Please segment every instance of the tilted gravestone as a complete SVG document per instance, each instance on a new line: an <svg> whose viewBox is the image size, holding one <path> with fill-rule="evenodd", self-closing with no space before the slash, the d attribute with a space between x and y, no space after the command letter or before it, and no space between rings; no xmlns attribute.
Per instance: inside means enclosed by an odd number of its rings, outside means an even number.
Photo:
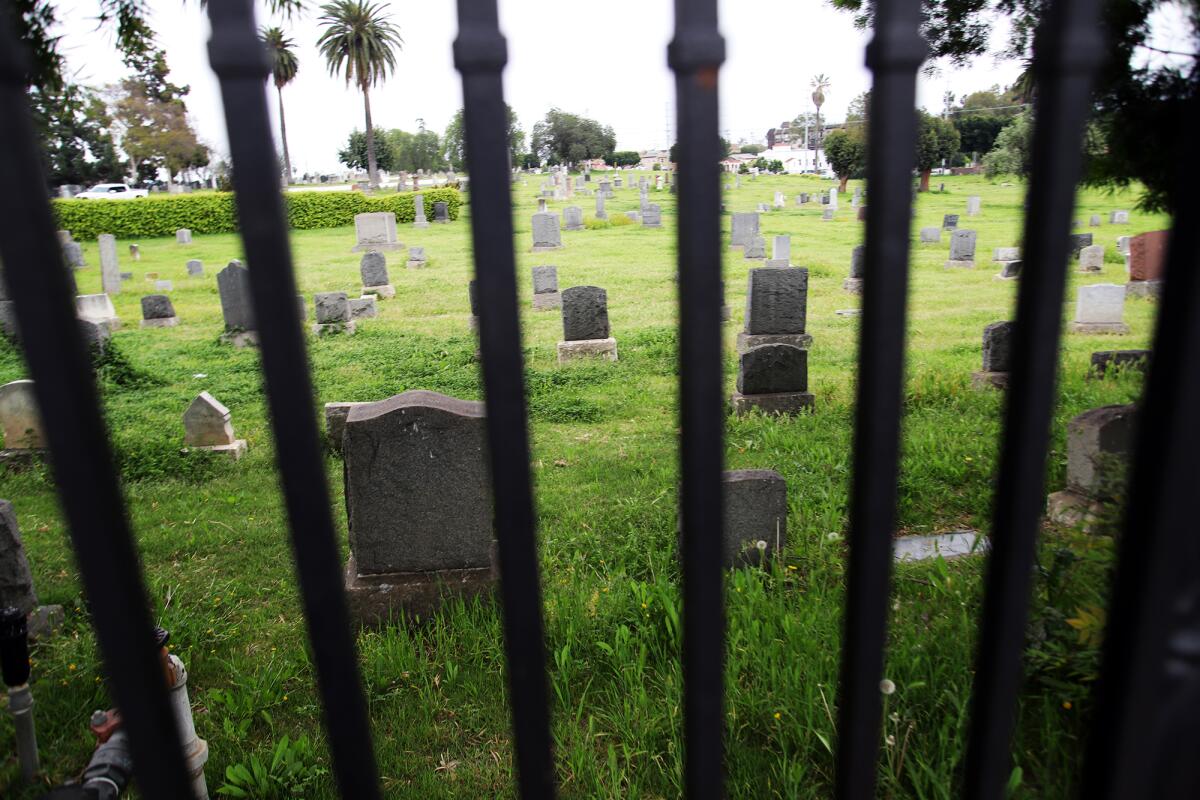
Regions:
<svg viewBox="0 0 1200 800"><path fill-rule="evenodd" d="M240 347L257 343L257 328L252 305L248 270L238 260L233 260L217 274L217 282L225 328L221 340Z"/></svg>
<svg viewBox="0 0 1200 800"><path fill-rule="evenodd" d="M920 229L920 241L923 243L940 243L942 228L934 227L924 227Z"/></svg>
<svg viewBox="0 0 1200 800"><path fill-rule="evenodd" d="M188 451L192 450L215 453L237 460L245 453L247 445L245 440L237 439L231 421L230 410L204 390L192 402L182 416L185 434L185 444Z"/></svg>
<svg viewBox="0 0 1200 800"><path fill-rule="evenodd" d="M346 292L328 292L314 294L315 323L312 331L319 336L324 336L342 333L353 334L355 330L355 324L351 317L348 298Z"/></svg>
<svg viewBox="0 0 1200 800"><path fill-rule="evenodd" d="M972 374L973 384L976 388L994 387L1006 389L1011 368L1011 352L1014 323L1010 321L1002 321L989 324L983 330L982 369Z"/></svg>
<svg viewBox="0 0 1200 800"><path fill-rule="evenodd" d="M1109 372L1121 372L1129 370L1134 370L1144 374L1148 372L1152 356L1152 351L1142 349L1132 350L1098 351L1091 354L1090 361L1089 377L1106 377Z"/></svg>
<svg viewBox="0 0 1200 800"><path fill-rule="evenodd" d="M64 260L67 266L74 268L81 268L86 266L84 258L81 244L74 241L66 241L62 245Z"/></svg>
<svg viewBox="0 0 1200 800"><path fill-rule="evenodd" d="M1123 312L1125 297L1125 286L1110 284L1095 284L1079 287L1077 297L1076 314L1071 326L1072 332L1088 334L1126 334L1130 332L1129 326L1123 322Z"/></svg>
<svg viewBox="0 0 1200 800"><path fill-rule="evenodd" d="M395 216L394 212L373 212L358 214L354 217L356 237L356 244L351 251L360 252L368 250L398 250L404 247L403 243L398 240Z"/></svg>
<svg viewBox="0 0 1200 800"><path fill-rule="evenodd" d="M814 396L808 392L807 351L788 344L763 344L749 349L740 355L736 392L730 397L735 414L744 415L756 408L765 413L794 415L814 406Z"/></svg>
<svg viewBox="0 0 1200 800"><path fill-rule="evenodd" d="M38 450L45 449L45 438L32 380L22 379L0 386L0 427L3 431L4 439L4 452Z"/></svg>
<svg viewBox="0 0 1200 800"><path fill-rule="evenodd" d="M763 267L749 270L744 329L737 337L737 351L742 354L755 347L768 344L786 344L802 349L809 349L813 338L806 333L807 295L809 274L807 269L794 268Z"/></svg>
<svg viewBox="0 0 1200 800"><path fill-rule="evenodd" d="M556 213L549 212L533 214L532 223L533 252L543 252L558 249L562 247L559 217Z"/></svg>
<svg viewBox="0 0 1200 800"><path fill-rule="evenodd" d="M101 234L98 238L99 251L101 268L101 283L102 293L109 294L115 294L120 293L121 289L120 273L115 236L111 234Z"/></svg>
<svg viewBox="0 0 1200 800"><path fill-rule="evenodd" d="M187 262L186 266L188 277L203 277L204 273L203 264L201 260L193 259Z"/></svg>
<svg viewBox="0 0 1200 800"><path fill-rule="evenodd" d="M1104 251L1105 249L1103 245L1091 245L1081 249L1079 256L1079 270L1083 272L1095 272L1102 271L1104 260Z"/></svg>
<svg viewBox="0 0 1200 800"><path fill-rule="evenodd" d="M611 335L607 306L607 294L603 288L592 286L579 286L566 289L561 294L562 319L564 335L557 347L559 364L575 359L596 357L616 362L618 357L616 340Z"/></svg>
<svg viewBox="0 0 1200 800"><path fill-rule="evenodd" d="M766 266L773 267L786 267L791 265L790 235L775 235L772 241L772 256L767 262Z"/></svg>
<svg viewBox="0 0 1200 800"><path fill-rule="evenodd" d="M172 327L178 325L178 319L169 297L162 294L141 297L142 318L141 327L145 328L154 327Z"/></svg>
<svg viewBox="0 0 1200 800"><path fill-rule="evenodd" d="M582 209L576 206L567 206L563 211L564 226L566 230L572 231L583 230L584 226Z"/></svg>
<svg viewBox="0 0 1200 800"><path fill-rule="evenodd" d="M364 626L381 622L398 613L424 617L434 612L447 592L471 596L489 590L495 579L493 516L486 445L486 420L484 403L457 399L429 391L414 390L375 403L357 404L350 408L342 437L350 554L344 578L353 618Z"/></svg>
<svg viewBox="0 0 1200 800"><path fill-rule="evenodd" d="M1066 525L1091 524L1102 514L1106 502L1124 494L1126 471L1133 443L1137 419L1136 407L1132 405L1112 405L1089 410L1070 420L1067 429L1067 486L1065 490L1051 494L1047 501L1048 516L1057 523Z"/></svg>
<svg viewBox="0 0 1200 800"><path fill-rule="evenodd" d="M734 212L731 218L732 231L731 242L731 247L743 247L750 243L759 233L759 215L755 212Z"/></svg>
<svg viewBox="0 0 1200 800"><path fill-rule="evenodd" d="M417 193L414 197L414 217L413 228L427 228L429 225L426 215L423 194Z"/></svg>
<svg viewBox="0 0 1200 800"><path fill-rule="evenodd" d="M1143 297L1160 295L1164 271L1165 258L1169 237L1169 231L1161 230L1144 233L1133 237L1129 240L1129 281L1126 287L1128 292L1134 296Z"/></svg>
<svg viewBox="0 0 1200 800"><path fill-rule="evenodd" d="M557 267L553 266L536 266L532 268L533 291L533 310L551 310L561 307L561 295L558 289Z"/></svg>
<svg viewBox="0 0 1200 800"><path fill-rule="evenodd" d="M382 298L390 298L395 296L395 288L391 285L387 268L386 257L382 252L374 251L365 252L360 260L360 272L364 294L372 294Z"/></svg>
<svg viewBox="0 0 1200 800"><path fill-rule="evenodd" d="M955 229L951 236L949 259L946 261L945 267L975 268L974 260L977 236L976 231L967 229Z"/></svg>
<svg viewBox="0 0 1200 800"><path fill-rule="evenodd" d="M424 246L412 246L409 250L409 258L406 265L408 269L418 269L425 268L428 263L427 255Z"/></svg>
<svg viewBox="0 0 1200 800"><path fill-rule="evenodd" d="M852 294L861 294L862 290L865 261L865 245L859 245L852 249L849 275L843 282L843 286L844 290Z"/></svg>

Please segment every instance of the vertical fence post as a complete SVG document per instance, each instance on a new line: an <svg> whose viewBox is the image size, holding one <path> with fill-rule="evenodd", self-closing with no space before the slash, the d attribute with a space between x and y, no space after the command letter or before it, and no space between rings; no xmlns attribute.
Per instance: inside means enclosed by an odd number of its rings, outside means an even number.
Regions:
<svg viewBox="0 0 1200 800"><path fill-rule="evenodd" d="M1200 714L1200 544L1196 523L1196 499L1200 492L1200 264L1200 204L1192 188L1200 178L1200 156L1192 146L1180 154L1179 203L1167 253L1167 269L1154 343L1153 360L1137 419L1138 442L1133 463L1116 579L1110 601L1097 715L1083 774L1083 797L1105 800L1140 796L1177 800L1192 800L1200 795L1200 773L1196 761ZM1191 131L1200 123L1200 101L1192 100L1190 114L1180 122Z"/></svg>
<svg viewBox="0 0 1200 800"><path fill-rule="evenodd" d="M122 713L129 734L138 785L145 798L185 798L191 793L143 586L142 575L109 445L88 353L76 317L73 297L45 187L41 156L27 105L23 48L15 38L8 15L0 13L0 182L13 190L0 193L0 258L5 266L5 281L13 300L26 359L44 426L54 475L104 663L108 685Z"/></svg>
<svg viewBox="0 0 1200 800"><path fill-rule="evenodd" d="M1044 474L1055 395L1072 210L1082 163L1081 141L1090 103L1092 79L1102 54L1098 0L1052 0L1035 39L1033 67L1036 81L1035 124L1032 147L1032 174L1028 185L1023 242L1024 266L1020 275L1012 357L1012 378L1008 389L988 567L972 701L965 783L965 796L979 800L1000 800L1009 775L1010 750L1036 540L1044 504Z"/></svg>
<svg viewBox="0 0 1200 800"><path fill-rule="evenodd" d="M506 42L499 29L496 0L458 0L459 33L454 43L455 64L463 79L464 141L470 184L473 250L479 298L480 342L501 586L502 607L518 780L522 798L551 798L556 795L545 671L545 649L528 440L524 374L517 303L507 106L504 101L501 74L507 59Z"/></svg>
<svg viewBox="0 0 1200 800"><path fill-rule="evenodd" d="M840 672L836 794L844 800L865 800L875 795L881 705L879 686L883 668L896 497L904 370L905 325L911 224L912 173L916 155L916 73L927 51L919 32L921 0L891 0L875 5L874 34L865 59L873 74L868 150L867 184L872 198L867 206L864 274L849 541L849 559L842 659Z"/></svg>
<svg viewBox="0 0 1200 800"><path fill-rule="evenodd" d="M212 0L207 6L213 29L208 56L220 82L228 131L239 224L246 256L279 472L287 511L306 622L322 700L334 773L343 797L368 800L379 796L376 765L342 581L341 562L318 435L313 390L296 300L297 290L292 267L276 157L266 102L267 56L256 34L251 0Z"/></svg>
<svg viewBox="0 0 1200 800"><path fill-rule="evenodd" d="M681 501L683 608L683 651L685 759L685 792L690 799L724 797L724 598L721 559L722 503L721 483L724 449L723 367L720 310L723 301L721 288L720 169L718 72L725 57L725 43L718 31L717 0L675 0L675 35L668 49L668 63L676 75L678 149L678 243Z"/></svg>

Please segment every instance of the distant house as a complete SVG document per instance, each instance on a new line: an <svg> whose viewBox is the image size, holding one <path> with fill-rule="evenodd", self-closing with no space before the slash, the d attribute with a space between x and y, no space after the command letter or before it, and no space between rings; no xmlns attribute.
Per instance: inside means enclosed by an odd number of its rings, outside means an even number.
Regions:
<svg viewBox="0 0 1200 800"><path fill-rule="evenodd" d="M728 172L737 172L743 164L749 167L756 161L759 156L753 154L737 153L732 153L720 162L722 169Z"/></svg>
<svg viewBox="0 0 1200 800"><path fill-rule="evenodd" d="M640 152L639 169L652 169L657 165L660 169L665 168L671 163L669 150L652 150Z"/></svg>
<svg viewBox="0 0 1200 800"><path fill-rule="evenodd" d="M834 177L834 173L830 167L824 153L823 149L812 149L792 146L778 141L775 146L761 153L759 156L769 161L778 160L782 163L786 172L790 174L798 174L803 173L820 175L824 177Z"/></svg>
<svg viewBox="0 0 1200 800"><path fill-rule="evenodd" d="M608 168L608 166L604 160L599 158L582 161L577 165L578 169L597 170L604 170Z"/></svg>

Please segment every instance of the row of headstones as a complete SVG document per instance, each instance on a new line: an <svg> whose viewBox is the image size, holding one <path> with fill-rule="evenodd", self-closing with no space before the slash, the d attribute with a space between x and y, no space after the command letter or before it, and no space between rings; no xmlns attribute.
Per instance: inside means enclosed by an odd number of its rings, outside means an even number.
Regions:
<svg viewBox="0 0 1200 800"><path fill-rule="evenodd" d="M357 252L368 250L404 250L404 244L398 239L397 224L394 212L370 212L356 215L354 219L356 236L356 243L352 251ZM423 195L417 194L414 198L415 209L414 228L426 228L430 224L425 215ZM434 202L434 223L446 224L450 222L447 203L443 201Z"/></svg>
<svg viewBox="0 0 1200 800"><path fill-rule="evenodd" d="M972 374L972 383L977 388L1007 388L1013 363L1012 352L1015 323L1011 321L1001 321L989 324L983 329L981 370ZM1104 297L1098 302L1093 294L1081 294L1077 316L1106 318L1103 322L1073 322L1073 329L1082 332L1124 333L1129 330L1120 319L1120 312L1106 305ZM1149 350L1113 350L1092 352L1090 374L1101 377L1113 370L1135 368L1144 371L1149 362ZM1106 287L1119 290L1123 287ZM1110 295L1115 297L1115 292L1108 291ZM1106 326L1102 330L1096 326Z"/></svg>
<svg viewBox="0 0 1200 800"><path fill-rule="evenodd" d="M544 200L539 200L539 211L531 217L532 252L541 252L563 248L561 230L576 231L585 230L584 216L581 208L577 206L569 206L563 209L562 220L557 213L547 210ZM663 223L660 205L643 202L640 210L626 212L629 218L647 228L661 228ZM598 193L596 201L596 219L604 220L609 219L604 204L604 196Z"/></svg>

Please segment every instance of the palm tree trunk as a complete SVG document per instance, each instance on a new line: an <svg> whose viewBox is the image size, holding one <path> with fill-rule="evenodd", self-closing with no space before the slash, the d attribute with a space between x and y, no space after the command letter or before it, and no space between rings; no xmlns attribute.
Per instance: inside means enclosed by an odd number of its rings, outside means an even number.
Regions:
<svg viewBox="0 0 1200 800"><path fill-rule="evenodd" d="M368 160L368 173L369 185L373 188L379 188L379 182L376 155L368 87L364 82L361 86L364 97L367 154Z"/></svg>
<svg viewBox="0 0 1200 800"><path fill-rule="evenodd" d="M282 101L282 87L276 83L277 88L279 115L283 156L284 162L284 178L283 182L284 186L292 184L292 171L290 161L290 157L286 133L286 125L284 111L284 107Z"/></svg>

